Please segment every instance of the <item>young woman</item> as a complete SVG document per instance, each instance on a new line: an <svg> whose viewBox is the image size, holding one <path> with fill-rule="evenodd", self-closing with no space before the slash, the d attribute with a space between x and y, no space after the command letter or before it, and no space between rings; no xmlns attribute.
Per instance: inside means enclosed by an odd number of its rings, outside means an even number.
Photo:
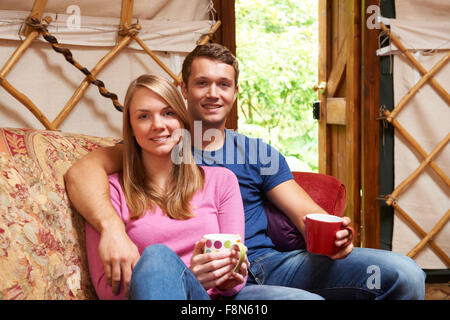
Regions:
<svg viewBox="0 0 450 320"><path fill-rule="evenodd" d="M92 281L99 299L208 299L220 296L234 296L244 287L247 276L248 260L246 259L237 273L232 271L240 255L235 250L203 254L205 241L202 236L209 233L239 233L244 240L244 212L237 179L227 168L203 167L194 164L190 146L175 151L182 154L184 161L172 161L172 149L184 145L182 139L189 139L178 133L190 128L190 120L183 100L177 88L164 78L153 75L143 75L131 83L126 94L123 113L123 140L124 144L123 171L109 176L111 201L118 214L123 221L128 235L138 248L141 256L132 271L129 294L125 292L126 285L122 284L118 295L114 295L106 279L103 265L98 253L100 234L87 223L86 228L87 254Z"/></svg>

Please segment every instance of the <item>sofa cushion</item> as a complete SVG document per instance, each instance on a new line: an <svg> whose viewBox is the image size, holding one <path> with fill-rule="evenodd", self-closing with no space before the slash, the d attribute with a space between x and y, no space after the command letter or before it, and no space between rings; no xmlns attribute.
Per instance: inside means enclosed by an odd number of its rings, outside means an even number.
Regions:
<svg viewBox="0 0 450 320"><path fill-rule="evenodd" d="M71 206L66 193L63 176L67 169L77 160L90 151L100 146L112 146L118 141L111 138L99 138L83 135L41 130L2 128L0 132L0 299L94 299L96 295L90 280L85 252L84 220Z"/></svg>

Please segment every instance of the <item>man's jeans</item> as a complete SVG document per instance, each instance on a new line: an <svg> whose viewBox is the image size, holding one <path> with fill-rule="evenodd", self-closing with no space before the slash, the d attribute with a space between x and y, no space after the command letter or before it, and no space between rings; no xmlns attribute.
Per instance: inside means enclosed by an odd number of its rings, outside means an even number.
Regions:
<svg viewBox="0 0 450 320"><path fill-rule="evenodd" d="M389 251L363 248L354 248L351 254L342 260L332 260L325 256L312 254L304 250L298 250L287 252L272 251L255 259L251 262L247 284L273 285L297 288L316 294L326 299L423 299L425 294L425 274L412 259L404 255Z"/></svg>
<svg viewBox="0 0 450 320"><path fill-rule="evenodd" d="M130 299L154 300L184 300L188 299L199 300L206 300L210 298L206 291L191 271L176 254L165 245L158 244L147 247L133 270L130 286ZM276 299L292 300L315 299L322 299L321 297L298 289L275 286L257 285L247 285L236 295L232 297L225 297L226 299L241 300L246 300L253 299L257 300Z"/></svg>

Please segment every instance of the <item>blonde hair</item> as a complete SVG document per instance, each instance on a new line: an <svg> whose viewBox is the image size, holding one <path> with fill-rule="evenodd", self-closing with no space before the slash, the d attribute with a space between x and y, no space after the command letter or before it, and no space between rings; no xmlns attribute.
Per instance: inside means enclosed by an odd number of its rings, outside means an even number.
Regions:
<svg viewBox="0 0 450 320"><path fill-rule="evenodd" d="M126 94L123 113L123 136L124 144L123 167L121 182L129 210L131 219L138 219L149 209L153 212L157 204L171 219L184 220L192 217L190 202L196 191L204 187L204 171L194 163L191 148L182 148L183 158L189 157L190 161L184 161L179 164L174 164L174 169L166 191L161 192L147 175L142 158L142 150L133 135L129 114L130 104L135 92L140 88L146 88L157 94L169 104L177 115L184 128L190 130L190 118L181 95L175 86L164 78L154 75L142 75L130 84Z"/></svg>

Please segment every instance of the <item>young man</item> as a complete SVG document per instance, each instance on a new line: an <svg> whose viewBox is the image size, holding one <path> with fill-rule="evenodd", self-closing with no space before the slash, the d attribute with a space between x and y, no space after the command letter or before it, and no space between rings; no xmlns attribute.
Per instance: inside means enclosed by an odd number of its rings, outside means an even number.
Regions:
<svg viewBox="0 0 450 320"><path fill-rule="evenodd" d="M424 299L425 275L415 262L406 256L388 251L354 248L352 244L346 245L349 235L347 230L336 232L336 241L339 251L333 256L329 257L311 254L304 250L278 252L266 233L267 221L263 205L266 197L289 217L304 236L304 215L313 212L324 212L293 179L284 157L273 148L257 139L252 139L225 129L225 121L237 97L239 72L237 60L226 47L215 44L208 44L196 47L186 58L183 64L183 80L181 88L193 121L192 131L196 161L205 165L224 166L233 171L238 178L244 205L246 228L246 243L250 262L248 285L265 285L274 286L273 297L253 295L252 298L268 298L279 299L284 297L282 288L286 289L286 296L293 297L297 291L299 299L320 297L343 299ZM133 268L139 257L136 247L127 237L122 223L110 204L107 175L121 170L122 149L120 145L94 151L75 164L65 176L69 195L76 208L101 235L99 250L107 276L116 291L121 278L127 288ZM350 225L350 219L345 216L343 225ZM211 277L214 276L215 266L211 266Z"/></svg>

